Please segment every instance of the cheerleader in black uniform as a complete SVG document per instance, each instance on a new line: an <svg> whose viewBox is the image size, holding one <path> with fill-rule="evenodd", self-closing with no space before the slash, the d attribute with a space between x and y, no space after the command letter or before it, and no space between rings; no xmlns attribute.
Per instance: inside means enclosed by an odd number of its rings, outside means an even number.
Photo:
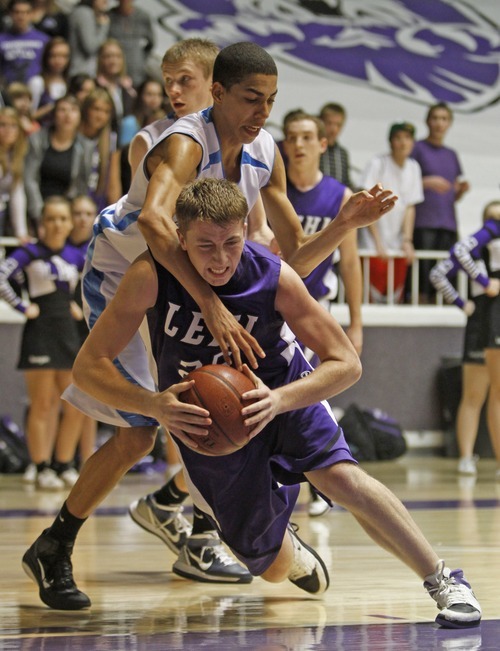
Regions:
<svg viewBox="0 0 500 651"><path fill-rule="evenodd" d="M0 297L26 316L18 368L24 371L30 406L26 429L30 456L37 469L37 486L42 489L60 489L75 482L72 465L84 415L67 403L63 404L63 413L58 429L55 450L51 430L50 415L61 394L71 381L71 369L81 342L77 325L82 316L82 311L74 301L74 293L84 261L84 255L75 247L66 243L73 226L69 202L60 196L46 199L41 216L39 240L19 248L0 264ZM19 297L10 287L9 278L17 277L24 275L27 298Z"/></svg>
<svg viewBox="0 0 500 651"><path fill-rule="evenodd" d="M483 213L483 226L475 233L459 241L452 247L449 257L435 265L431 271L430 280L448 303L452 303L464 310L468 317L464 340L464 349L462 369L462 390L456 425L457 439L460 457L458 467L458 474L476 476L477 470L474 449L482 407L488 397L487 418L489 432L498 465L496 477L500 481L500 269L500 201L496 200L486 206ZM465 271L470 279L472 300L464 301L451 282L459 270Z"/></svg>

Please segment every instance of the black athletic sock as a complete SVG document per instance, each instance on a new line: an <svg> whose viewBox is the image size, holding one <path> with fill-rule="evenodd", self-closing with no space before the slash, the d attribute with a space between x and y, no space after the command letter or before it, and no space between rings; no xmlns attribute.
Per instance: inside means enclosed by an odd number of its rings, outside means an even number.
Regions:
<svg viewBox="0 0 500 651"><path fill-rule="evenodd" d="M59 475L73 467L73 462L62 462L55 460L52 463L52 469Z"/></svg>
<svg viewBox="0 0 500 651"><path fill-rule="evenodd" d="M215 529L214 525L205 513L195 506L193 506L193 524L192 535L201 534L206 533L210 531L214 531Z"/></svg>
<svg viewBox="0 0 500 651"><path fill-rule="evenodd" d="M152 494L157 504L164 506L171 506L180 504L188 497L189 493L180 490L175 483L175 476L169 482Z"/></svg>
<svg viewBox="0 0 500 651"><path fill-rule="evenodd" d="M68 510L65 502L56 518L50 528L45 532L50 536L63 543L74 542L81 527L83 525L87 518L82 519L72 515Z"/></svg>
<svg viewBox="0 0 500 651"><path fill-rule="evenodd" d="M40 473L44 471L45 469L50 468L50 463L47 461L43 461L43 462L36 464L37 472L38 473Z"/></svg>

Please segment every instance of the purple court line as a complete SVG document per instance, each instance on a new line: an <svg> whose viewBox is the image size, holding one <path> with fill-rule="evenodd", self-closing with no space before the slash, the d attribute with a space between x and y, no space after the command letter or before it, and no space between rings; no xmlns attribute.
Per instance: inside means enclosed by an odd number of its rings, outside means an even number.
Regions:
<svg viewBox="0 0 500 651"><path fill-rule="evenodd" d="M466 508L475 509L494 508L500 506L500 499L472 499L468 500L458 499L451 499L447 500L408 500L402 501L409 510L423 510L462 509ZM28 508L26 509L0 509L0 518L22 518L37 517L47 515L54 515L58 512L58 508L52 509L46 509ZM94 515L98 516L120 516L128 514L128 507L102 507L97 509ZM300 504L297 507L298 512L307 508L307 504ZM189 513L192 507L187 506L184 510ZM332 510L344 510L337 506L334 506Z"/></svg>

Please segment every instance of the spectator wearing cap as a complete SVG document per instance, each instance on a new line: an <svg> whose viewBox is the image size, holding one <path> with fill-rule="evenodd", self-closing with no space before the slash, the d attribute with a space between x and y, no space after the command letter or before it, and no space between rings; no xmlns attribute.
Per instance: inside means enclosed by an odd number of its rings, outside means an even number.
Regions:
<svg viewBox="0 0 500 651"><path fill-rule="evenodd" d="M421 171L418 163L410 157L414 146L415 129L413 125L407 122L401 122L390 125L389 134L390 152L375 156L367 165L362 176L362 188L369 189L379 182L384 187L390 187L398 197L395 207L374 224L363 230L361 237L361 247L376 252L377 256L370 259L370 298L372 302L385 302L388 291L388 254L393 251L403 251L404 258L394 258L394 301L400 303L403 294L408 265L412 263L414 257L413 236L415 213L415 205L424 200Z"/></svg>

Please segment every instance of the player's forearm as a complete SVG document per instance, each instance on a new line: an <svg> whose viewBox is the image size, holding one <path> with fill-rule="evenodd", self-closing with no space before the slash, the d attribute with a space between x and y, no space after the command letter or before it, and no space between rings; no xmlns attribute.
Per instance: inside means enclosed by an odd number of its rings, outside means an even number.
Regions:
<svg viewBox="0 0 500 651"><path fill-rule="evenodd" d="M152 409L154 393L128 381L117 369L109 358L88 356L82 348L82 352L78 355L73 368L73 381L77 387L92 397L116 409L153 417Z"/></svg>
<svg viewBox="0 0 500 651"><path fill-rule="evenodd" d="M341 276L344 282L345 292L345 299L348 306L350 318L350 323L351 327L362 328L362 312L361 308L362 302L362 280L361 263L358 257L357 259L351 262L340 264L340 270Z"/></svg>
<svg viewBox="0 0 500 651"><path fill-rule="evenodd" d="M326 228L319 232L304 238L302 242L295 252L287 259L288 264L303 278L310 274L318 265L333 253L333 252L341 243L350 230L345 223L340 222L337 224L335 219Z"/></svg>
<svg viewBox="0 0 500 651"><path fill-rule="evenodd" d="M358 381L361 375L361 364L357 355L354 353L342 361L336 360L327 360L323 362L309 375L296 381L275 390L278 394L280 403L278 414L306 407L339 394L350 387Z"/></svg>

